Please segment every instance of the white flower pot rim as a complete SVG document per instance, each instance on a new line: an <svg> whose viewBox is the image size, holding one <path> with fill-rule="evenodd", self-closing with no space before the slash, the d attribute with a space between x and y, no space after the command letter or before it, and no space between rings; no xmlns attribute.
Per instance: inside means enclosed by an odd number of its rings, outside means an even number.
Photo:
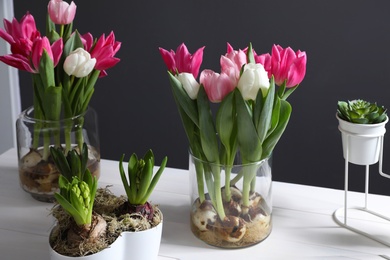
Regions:
<svg viewBox="0 0 390 260"><path fill-rule="evenodd" d="M132 254L138 259L152 259L157 258L160 246L162 234L163 224L163 219L159 224L149 229L141 231L128 231L122 232L120 236L109 246L101 251L91 255L74 257L62 255L58 253L51 247L49 242L49 251L51 260L69 260L73 259L84 260L105 260L109 258L112 259L127 259L128 255ZM150 247L149 250L141 250L143 249L142 245L148 243ZM139 239L138 236L142 236Z"/></svg>
<svg viewBox="0 0 390 260"><path fill-rule="evenodd" d="M385 125L388 121L390 119L386 115L386 119L382 122L374 124L365 124L353 123L340 118L336 112L336 117L339 121L339 124L338 129L343 133L348 135L353 136L356 138L364 138L377 137L385 134L386 130ZM349 131L354 128L354 132Z"/></svg>
<svg viewBox="0 0 390 260"><path fill-rule="evenodd" d="M346 124L355 125L360 125L362 127L366 127L368 128L374 126L378 126L384 124L386 124L387 123L389 119L388 120L388 116L386 116L386 118L383 122L372 124L363 124L353 123L345 120L339 117L337 113L336 114L336 118L342 121Z"/></svg>

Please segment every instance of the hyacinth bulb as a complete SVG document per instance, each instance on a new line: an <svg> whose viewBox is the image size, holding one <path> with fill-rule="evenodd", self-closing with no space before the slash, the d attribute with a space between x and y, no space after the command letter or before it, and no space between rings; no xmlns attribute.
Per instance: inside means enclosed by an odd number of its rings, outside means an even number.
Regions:
<svg viewBox="0 0 390 260"><path fill-rule="evenodd" d="M379 106L375 103L371 103L364 100L359 99L350 101L347 102L343 101L339 101L338 104L337 114L340 118L349 122L360 124L376 124L385 121L387 117L386 112L387 111L383 106Z"/></svg>

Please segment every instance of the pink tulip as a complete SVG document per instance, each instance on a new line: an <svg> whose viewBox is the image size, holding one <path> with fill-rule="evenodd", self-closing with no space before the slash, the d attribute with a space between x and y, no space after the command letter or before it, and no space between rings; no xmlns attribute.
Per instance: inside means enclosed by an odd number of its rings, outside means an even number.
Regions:
<svg viewBox="0 0 390 260"><path fill-rule="evenodd" d="M256 63L262 64L264 68L267 72L268 73L268 77L271 78L272 74L271 63L271 55L268 53L265 54L257 55L255 53L254 58Z"/></svg>
<svg viewBox="0 0 390 260"><path fill-rule="evenodd" d="M200 82L204 87L209 100L214 103L221 102L226 95L233 91L236 86L235 71L231 70L226 72L217 73L211 70L206 69L201 72L200 77Z"/></svg>
<svg viewBox="0 0 390 260"><path fill-rule="evenodd" d="M26 71L30 72L35 73L35 70L31 67L29 59L27 57L20 54L12 54L8 55L0 56L0 61L1 61L10 66L17 68L17 69Z"/></svg>
<svg viewBox="0 0 390 260"><path fill-rule="evenodd" d="M115 41L115 36L112 31L106 38L104 34L98 39L95 45L92 45L93 39L92 35L90 34L83 35L85 49L90 52L91 58L95 58L96 62L95 69L100 71L100 77L107 76L106 70L116 65L120 60L120 59L114 56L119 50L121 46L121 42Z"/></svg>
<svg viewBox="0 0 390 260"><path fill-rule="evenodd" d="M194 78L197 78L199 71L203 58L203 51L205 47L199 48L192 56L189 52L185 44L183 43L177 47L176 54L173 50L169 51L162 48L159 48L160 53L168 69L171 73L175 75L178 73L182 73L184 72L193 74Z"/></svg>
<svg viewBox="0 0 390 260"><path fill-rule="evenodd" d="M32 44L35 39L40 36L40 32L37 30L35 22L34 17L28 13L22 17L19 23L14 17L12 22L5 19L3 21L5 30L0 28L0 37L7 41L11 46L11 50L12 54L18 54L27 57L31 54Z"/></svg>
<svg viewBox="0 0 390 260"><path fill-rule="evenodd" d="M40 61L43 54L44 49L45 50L53 62L54 66L56 66L57 65L62 54L63 47L63 43L62 38L61 38L56 41L50 46L50 43L47 37L42 37L44 38L38 37L34 42L32 48L31 60L35 70L35 72L38 72L39 68Z"/></svg>
<svg viewBox="0 0 390 260"><path fill-rule="evenodd" d="M243 65L247 63L246 53L242 50L238 50L238 51L234 50L232 46L228 43L227 44L227 52L225 56L221 56L220 62L221 66L221 72L230 71L232 68L235 72L235 76L237 80L237 82L240 76L240 72Z"/></svg>
<svg viewBox="0 0 390 260"><path fill-rule="evenodd" d="M18 69L27 71L31 73L38 73L40 60L42 56L44 48L52 60L55 67L57 65L62 54L63 48L63 42L61 38L52 44L51 47L47 37L37 37L32 44L31 51L28 57L20 54L12 54L8 55L0 56L0 61L1 61L10 66L14 67Z"/></svg>
<svg viewBox="0 0 390 260"><path fill-rule="evenodd" d="M94 43L94 39L91 33L88 33L81 35L81 39L84 46L84 49L88 51L90 51Z"/></svg>
<svg viewBox="0 0 390 260"><path fill-rule="evenodd" d="M56 24L64 25L72 23L74 19L76 13L76 9L77 7L73 1L72 1L70 5L68 3L61 0L50 0L49 4L48 5L48 13L50 17L51 20Z"/></svg>
<svg viewBox="0 0 390 260"><path fill-rule="evenodd" d="M271 61L272 73L275 78L275 83L280 86L285 82L287 88L293 87L301 83L305 75L306 71L306 61L307 63L306 53L299 51L295 52L289 47L285 49L278 45L274 45L272 49Z"/></svg>

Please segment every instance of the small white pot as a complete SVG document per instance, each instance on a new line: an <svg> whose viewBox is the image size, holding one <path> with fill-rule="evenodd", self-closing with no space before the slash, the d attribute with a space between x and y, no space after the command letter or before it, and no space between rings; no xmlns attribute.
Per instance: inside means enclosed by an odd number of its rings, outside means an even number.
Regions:
<svg viewBox="0 0 390 260"><path fill-rule="evenodd" d="M338 118L339 124L339 129L342 134L342 138L343 152L344 158L348 160L348 162L353 163L359 165L369 165L377 163L379 159L380 148L381 144L380 141L380 137L384 135L386 131L385 126L388 121L388 117L384 122L376 124L357 124L346 121L340 118L336 115L337 120Z"/></svg>
<svg viewBox="0 0 390 260"><path fill-rule="evenodd" d="M136 232L124 232L107 248L99 252L92 255L76 257L72 257L61 255L59 254L50 247L50 260L69 260L73 259L82 260L106 260L108 259L123 260L131 258L132 259L146 259L155 260L158 258L158 254L162 235L163 222L154 227L148 230Z"/></svg>

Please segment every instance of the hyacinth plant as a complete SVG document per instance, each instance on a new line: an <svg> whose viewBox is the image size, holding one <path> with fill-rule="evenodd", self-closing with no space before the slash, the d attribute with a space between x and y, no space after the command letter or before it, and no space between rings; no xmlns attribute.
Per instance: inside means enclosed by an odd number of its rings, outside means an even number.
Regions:
<svg viewBox="0 0 390 260"><path fill-rule="evenodd" d="M191 55L185 45L181 44L176 51L171 50L159 49L163 59L168 68L168 73L174 98L176 102L189 143L190 151L194 156L210 164L212 169L204 169L205 166L198 162L195 166L197 171L197 179L199 199L201 203L206 200L204 183L205 181L212 204L215 209L220 220L224 222L227 218L223 205L231 200L231 187L241 179L243 180L242 197L242 203L244 207L249 207L249 197L253 189L256 179L256 170L248 170L241 172L231 180L229 166L233 165L235 157L239 151L243 164L249 164L269 157L288 124L292 108L287 98L300 84L306 74L306 53L299 51L295 52L290 47L284 48L276 44L272 48L272 53L259 55L255 52L251 45L242 50L236 50L228 43L227 53L220 57L221 73L206 69L201 72L198 83L197 79L202 62L204 46ZM220 165L225 165L226 182L224 189L220 188L221 170ZM210 108L210 103L218 103L218 108L214 117Z"/></svg>
<svg viewBox="0 0 390 260"><path fill-rule="evenodd" d="M349 122L359 124L375 124L383 122L386 120L387 116L386 111L388 110L383 106L379 106L375 103L371 103L367 101L360 99L349 101L339 101L337 105L337 115L342 119Z"/></svg>
<svg viewBox="0 0 390 260"><path fill-rule="evenodd" d="M66 156L61 148L49 147L55 164L60 173L59 180L60 191L55 194L55 198L59 205L71 216L74 221L75 225L67 231L68 241L70 244L79 242L86 239L92 242L95 241L105 233L107 223L100 215L93 213L93 209L98 183L96 177L91 174L87 167L88 153L87 145L84 143L80 153L74 149L69 151Z"/></svg>
<svg viewBox="0 0 390 260"><path fill-rule="evenodd" d="M66 119L83 114L86 110L92 97L97 79L107 75L106 70L117 64L119 60L115 55L120 48L121 43L115 40L115 36L112 31L106 38L105 34L96 39L89 33L81 35L78 31L73 29L73 22L77 8L74 2L68 3L61 0L50 0L47 7L46 36L42 35L36 27L34 18L28 11L18 22L15 18L11 21L4 19L4 29L0 29L0 37L10 44L11 54L0 56L0 61L17 69L31 73L33 84L33 96L34 118L42 120L57 121L61 119ZM43 159L47 159L49 152L50 133L44 133L43 141L44 145ZM33 148L37 148L39 141L39 131L45 125L38 125L33 138ZM70 129L65 136L66 151L71 150ZM81 130L77 132L77 144L81 148L83 141ZM55 146L60 146L58 134L54 129L52 135L55 140Z"/></svg>
<svg viewBox="0 0 390 260"><path fill-rule="evenodd" d="M137 213L145 217L146 219L151 220L154 215L154 211L153 207L148 200L167 164L167 157L164 157L160 166L156 173L153 176L153 173L155 162L152 150L148 150L144 157L140 159L134 152L131 156L128 163L128 169L127 178L123 165L124 154L120 160L119 167L121 178L128 200L124 210L129 213Z"/></svg>

